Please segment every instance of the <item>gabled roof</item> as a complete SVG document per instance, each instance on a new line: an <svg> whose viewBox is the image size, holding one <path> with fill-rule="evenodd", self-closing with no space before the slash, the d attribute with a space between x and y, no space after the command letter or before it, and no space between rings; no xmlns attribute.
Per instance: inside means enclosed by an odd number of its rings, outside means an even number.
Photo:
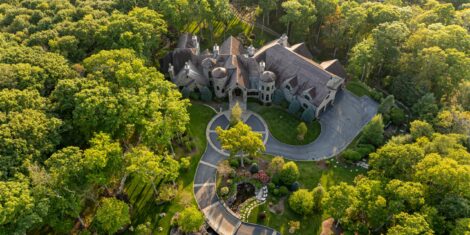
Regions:
<svg viewBox="0 0 470 235"><path fill-rule="evenodd" d="M320 65L326 70L342 78L347 79L347 73L345 70L343 65L336 59L332 60L330 60L322 62Z"/></svg>
<svg viewBox="0 0 470 235"><path fill-rule="evenodd" d="M273 44L270 48L266 48L262 54L256 54L259 58L264 58L266 62L266 70L272 71L278 76L277 87L285 81L295 77L297 78L297 84L303 84L299 88L298 93L314 87L316 96L312 98L312 103L318 107L330 91L327 86L328 82L334 75L323 69L320 65L309 59L285 47L278 44Z"/></svg>
<svg viewBox="0 0 470 235"><path fill-rule="evenodd" d="M309 59L313 59L313 56L307 47L305 43L299 43L290 47L289 49Z"/></svg>
<svg viewBox="0 0 470 235"><path fill-rule="evenodd" d="M243 46L239 40L232 36L231 36L225 40L220 47L220 52L218 52L222 55L239 55L247 53L243 47Z"/></svg>

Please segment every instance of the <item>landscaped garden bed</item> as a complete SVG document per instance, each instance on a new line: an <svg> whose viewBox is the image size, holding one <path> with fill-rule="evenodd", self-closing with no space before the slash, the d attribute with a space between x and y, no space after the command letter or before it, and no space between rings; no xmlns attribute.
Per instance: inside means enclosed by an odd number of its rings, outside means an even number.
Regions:
<svg viewBox="0 0 470 235"><path fill-rule="evenodd" d="M289 201L294 192L301 190L315 191L315 189L321 188L327 190L330 186L337 185L341 182L346 182L351 183L356 176L365 172L364 169L352 166L339 162L334 159L316 162L296 162L284 160L283 158L266 155L256 158L245 158L245 167L240 167L240 163L239 159L234 157L224 161L218 166L217 185L217 192L220 197L234 212L239 214L242 221L264 225L271 227L284 234L289 234L289 229L299 221L299 228L293 234L320 234L321 222L329 217L321 211L314 211L309 215L308 219L294 210L289 205ZM263 201L257 200L254 196L246 198L246 200L233 206L234 198L237 198L237 186L247 184L254 186L258 193L264 185L268 190L267 198ZM265 176L260 179L260 173Z"/></svg>

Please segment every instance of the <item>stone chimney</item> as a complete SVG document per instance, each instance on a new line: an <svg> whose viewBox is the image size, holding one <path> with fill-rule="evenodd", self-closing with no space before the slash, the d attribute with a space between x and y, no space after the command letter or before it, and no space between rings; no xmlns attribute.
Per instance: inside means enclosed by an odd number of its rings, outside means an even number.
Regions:
<svg viewBox="0 0 470 235"><path fill-rule="evenodd" d="M168 72L171 80L173 80L175 76L174 70L174 66L170 63L169 62L169 67Z"/></svg>
<svg viewBox="0 0 470 235"><path fill-rule="evenodd" d="M265 62L263 61L262 60L259 64L261 74L262 73L265 71Z"/></svg>
<svg viewBox="0 0 470 235"><path fill-rule="evenodd" d="M216 43L213 47L213 52L214 58L218 57L219 53L219 47Z"/></svg>
<svg viewBox="0 0 470 235"><path fill-rule="evenodd" d="M286 34L283 34L280 38L278 42L279 42L279 44L285 47L288 47L288 38Z"/></svg>
<svg viewBox="0 0 470 235"><path fill-rule="evenodd" d="M186 77L189 78L190 67L189 62L186 62L184 66L184 70L186 74Z"/></svg>
<svg viewBox="0 0 470 235"><path fill-rule="evenodd" d="M250 45L248 48L248 55L251 57L253 57L255 53L256 49L252 46L254 45Z"/></svg>
<svg viewBox="0 0 470 235"><path fill-rule="evenodd" d="M192 39L192 43L194 47L196 50L196 55L199 55L200 49L200 48L197 36L194 36L193 34Z"/></svg>

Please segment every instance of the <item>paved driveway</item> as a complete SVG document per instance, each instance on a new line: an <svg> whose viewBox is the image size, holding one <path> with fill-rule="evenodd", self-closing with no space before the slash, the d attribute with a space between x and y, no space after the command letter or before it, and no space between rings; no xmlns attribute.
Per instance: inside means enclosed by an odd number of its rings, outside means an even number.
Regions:
<svg viewBox="0 0 470 235"><path fill-rule="evenodd" d="M281 143L269 134L266 144L267 153L279 155L295 160L317 160L334 156L343 150L355 137L361 130L366 123L374 116L377 111L377 104L368 97L359 98L346 91L337 94L336 104L321 115L320 121L322 128L321 134L313 143L302 146L294 146ZM214 129L218 126L227 127L228 123L228 119L219 115L210 122L206 135L210 144L208 146L200 161L194 177L194 194L198 205L200 209L204 214L209 225L220 235L278 235L278 232L270 228L264 226L242 222L239 217L229 209L219 200L216 190L216 184L217 166L219 162L227 158L227 154L220 150L220 145L216 139ZM265 134L267 129L263 120L257 115L249 114L245 120L254 130Z"/></svg>
<svg viewBox="0 0 470 235"><path fill-rule="evenodd" d="M327 108L326 112L320 115L321 132L318 138L312 143L301 146L295 146L282 143L277 140L270 134L266 147L266 152L270 154L283 156L293 160L319 160L333 157L345 149L354 139L362 129L372 118L377 112L378 104L369 97L357 97L348 91L340 91L337 96L334 106Z"/></svg>

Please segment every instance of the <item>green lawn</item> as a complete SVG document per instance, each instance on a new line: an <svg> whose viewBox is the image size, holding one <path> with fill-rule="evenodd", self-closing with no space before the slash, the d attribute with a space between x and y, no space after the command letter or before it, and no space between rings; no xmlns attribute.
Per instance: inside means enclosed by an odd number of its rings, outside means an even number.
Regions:
<svg viewBox="0 0 470 235"><path fill-rule="evenodd" d="M193 204L197 206L193 194L193 180L197 165L202 155L205 150L206 144L205 130L208 123L215 114L213 110L201 104L193 104L188 110L190 114L189 132L192 137L196 147L196 151L192 155L190 169L186 172L181 174L177 181L178 189L177 197L172 202L161 205L157 205L153 199L153 193L150 185L143 184L136 179L129 180L126 189L133 207L132 214L133 219L132 224L134 227L147 221L151 221L154 227L154 231L158 234L169 234L170 228L170 223L171 219L175 213L180 211L187 205ZM158 215L163 212L167 215L162 218ZM156 228L162 227L163 231L159 232Z"/></svg>
<svg viewBox="0 0 470 235"><path fill-rule="evenodd" d="M266 106L260 105L256 103L249 103L248 106L249 109L261 115L266 122L271 133L275 138L284 143L294 145L302 145L307 144L311 142L317 138L320 133L321 126L318 121L314 121L308 125L308 131L303 141L299 141L297 138L297 133L296 129L300 122L299 119L282 108L277 106Z"/></svg>
<svg viewBox="0 0 470 235"><path fill-rule="evenodd" d="M347 90L351 91L351 92L357 96L361 97L362 96L371 96L371 92L369 87L365 84L357 80L352 80L348 82L346 86Z"/></svg>
<svg viewBox="0 0 470 235"><path fill-rule="evenodd" d="M282 234L289 234L288 231L289 227L288 222L292 220L300 221L300 229L294 234L303 234L314 235L320 233L321 226L321 222L328 217L326 214L315 214L304 217L301 216L292 211L289 207L286 199L284 207L285 209L283 215L278 215L270 212L268 206L270 200L274 205L279 201L272 196L268 196L268 202L259 207L255 208L250 215L249 222L265 225L273 228L277 230ZM312 189L320 183L327 189L332 186L344 182L351 183L357 174L364 174L366 171L361 168L351 167L347 168L333 161L328 169L323 169L318 166L316 162L297 162L298 168L299 166L301 188ZM258 214L263 211L266 211L266 217L263 221L258 219Z"/></svg>

